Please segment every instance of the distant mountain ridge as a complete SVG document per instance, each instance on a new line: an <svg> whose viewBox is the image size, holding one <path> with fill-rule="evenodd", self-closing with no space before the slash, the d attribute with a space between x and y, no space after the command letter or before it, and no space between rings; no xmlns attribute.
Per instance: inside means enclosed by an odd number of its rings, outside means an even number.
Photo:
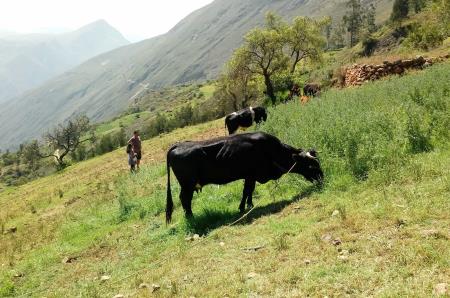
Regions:
<svg viewBox="0 0 450 298"><path fill-rule="evenodd" d="M50 128L78 113L85 113L94 121L106 120L118 114L126 108L133 96L147 88L157 88L168 85L216 78L224 63L228 60L234 49L240 45L246 32L264 22L264 16L267 11L273 11L288 19L296 15L319 16L330 15L340 18L344 12L346 0L218 0L190 14L166 34L120 48L98 56L31 91L11 103L0 105L0 118L2 122L0 129L0 148L12 147L31 138L37 138ZM391 7L393 0L366 0L365 3L375 3L383 10L387 7Z"/></svg>
<svg viewBox="0 0 450 298"><path fill-rule="evenodd" d="M29 34L23 35L11 34L0 37L0 102L3 102L21 94L38 86L47 80L60 74L99 54L106 52L129 43L120 33L103 20L99 20L72 32L54 35L48 34Z"/></svg>

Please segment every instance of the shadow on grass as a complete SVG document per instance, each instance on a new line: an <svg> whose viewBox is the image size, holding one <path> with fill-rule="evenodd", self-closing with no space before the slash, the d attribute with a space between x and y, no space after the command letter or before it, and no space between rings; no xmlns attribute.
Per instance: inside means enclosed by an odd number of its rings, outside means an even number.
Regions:
<svg viewBox="0 0 450 298"><path fill-rule="evenodd" d="M257 219L267 215L278 213L291 204L306 198L315 192L320 192L321 186L313 185L308 187L305 191L291 198L271 203L267 205L255 207L250 213L240 220L239 219L244 215L237 211L235 212L228 210L213 210L205 209L203 213L201 214L185 220L186 226L186 231L201 235L205 235L217 228L234 223L234 222L238 220L240 221L234 225L245 225L250 223Z"/></svg>

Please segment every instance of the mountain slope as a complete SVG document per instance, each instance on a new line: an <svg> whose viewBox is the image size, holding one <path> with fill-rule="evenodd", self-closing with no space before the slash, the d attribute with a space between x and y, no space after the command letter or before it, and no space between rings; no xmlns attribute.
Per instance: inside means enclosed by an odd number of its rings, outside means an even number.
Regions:
<svg viewBox="0 0 450 298"><path fill-rule="evenodd" d="M324 15L340 16L344 10L346 0L321 0L317 1L299 0L251 0L247 1L233 0L216 0L211 4L190 14L166 34L101 55L29 92L12 103L0 107L0 118L6 120L0 129L0 148L11 147L32 137L38 137L47 129L77 113L85 113L95 121L104 120L113 116L127 107L130 98L147 88L156 88L167 85L214 78L217 76L223 64L230 56L233 50L239 46L245 33L252 28L263 23L265 13L270 10L288 18L297 15L319 16ZM377 2L379 7L386 7L392 0L369 0L365 2Z"/></svg>
<svg viewBox="0 0 450 298"><path fill-rule="evenodd" d="M169 145L182 140L202 140L225 134L222 120L186 127L143 142L143 165L137 174L129 175L124 148L81 163L77 163L54 175L17 187L0 190L0 265L0 297L113 297L120 294L129 297L367 297L448 297L433 292L437 284L448 287L450 266L450 187L450 150L447 129L449 118L450 63L429 68L422 72L367 84L359 88L325 91L320 98L304 105L293 102L270 108L270 117L259 129L276 135L284 142L296 147L317 148L325 175L324 188L317 189L296 174L287 174L277 181L257 186L254 197L255 208L242 218L238 208L243 186L242 180L219 187L210 184L193 197L194 218L186 220L178 196L180 187L175 177L171 177L175 208L172 225L164 225L167 180L165 158ZM411 151L409 146L425 139L432 143L435 150L420 153ZM437 120L430 124L430 114ZM433 126L429 134L422 133Z"/></svg>
<svg viewBox="0 0 450 298"><path fill-rule="evenodd" d="M0 102L8 100L38 86L47 80L97 55L111 50L129 43L118 31L102 20L87 25L75 31L64 34L56 35L35 34L27 35L13 35L0 39Z"/></svg>

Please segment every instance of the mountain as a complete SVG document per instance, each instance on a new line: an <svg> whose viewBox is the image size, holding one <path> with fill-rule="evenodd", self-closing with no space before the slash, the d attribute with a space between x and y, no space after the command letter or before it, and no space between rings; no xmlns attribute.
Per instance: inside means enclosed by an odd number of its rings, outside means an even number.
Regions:
<svg viewBox="0 0 450 298"><path fill-rule="evenodd" d="M339 18L345 10L345 0L218 0L190 14L166 34L120 48L98 56L14 100L0 106L0 148L12 147L30 138L37 137L53 126L78 113L85 113L94 121L105 120L116 115L125 109L133 96L147 88L157 88L168 85L216 78L224 63L241 43L245 33L254 27L263 24L266 11L273 11L287 18L291 18L296 15L315 16L329 15ZM366 0L365 3L375 3L382 8L390 7L394 0Z"/></svg>
<svg viewBox="0 0 450 298"><path fill-rule="evenodd" d="M106 52L129 43L119 32L103 20L99 20L72 32L56 35L43 34L11 35L6 35L0 38L0 102L8 100L38 86L47 80L60 74L99 54Z"/></svg>

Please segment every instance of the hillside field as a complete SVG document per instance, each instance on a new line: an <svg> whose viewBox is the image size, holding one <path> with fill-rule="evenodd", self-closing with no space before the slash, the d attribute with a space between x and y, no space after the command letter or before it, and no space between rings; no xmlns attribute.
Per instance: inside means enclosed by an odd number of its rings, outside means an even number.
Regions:
<svg viewBox="0 0 450 298"><path fill-rule="evenodd" d="M239 218L238 207L243 186L242 181L219 187L211 185L194 197L193 208L195 218L189 221L184 218L178 197L179 188L172 174L172 192L176 204L173 223L166 227L164 220L166 189L165 154L170 145L180 140L209 138L226 134L222 120L185 128L145 141L142 170L134 176L128 173L124 149L70 166L60 173L0 192L0 296L37 297L112 297L118 294L136 297L318 297L329 296L422 297L439 296L439 288L450 284L450 135L450 64L446 63L400 77L394 77L355 88L328 91L306 105L293 102L269 109L269 120L259 128L275 135L284 142L299 147L317 149L326 177L325 185L320 188L295 175L286 175L278 181L256 186L254 208L242 221L232 225Z"/></svg>

